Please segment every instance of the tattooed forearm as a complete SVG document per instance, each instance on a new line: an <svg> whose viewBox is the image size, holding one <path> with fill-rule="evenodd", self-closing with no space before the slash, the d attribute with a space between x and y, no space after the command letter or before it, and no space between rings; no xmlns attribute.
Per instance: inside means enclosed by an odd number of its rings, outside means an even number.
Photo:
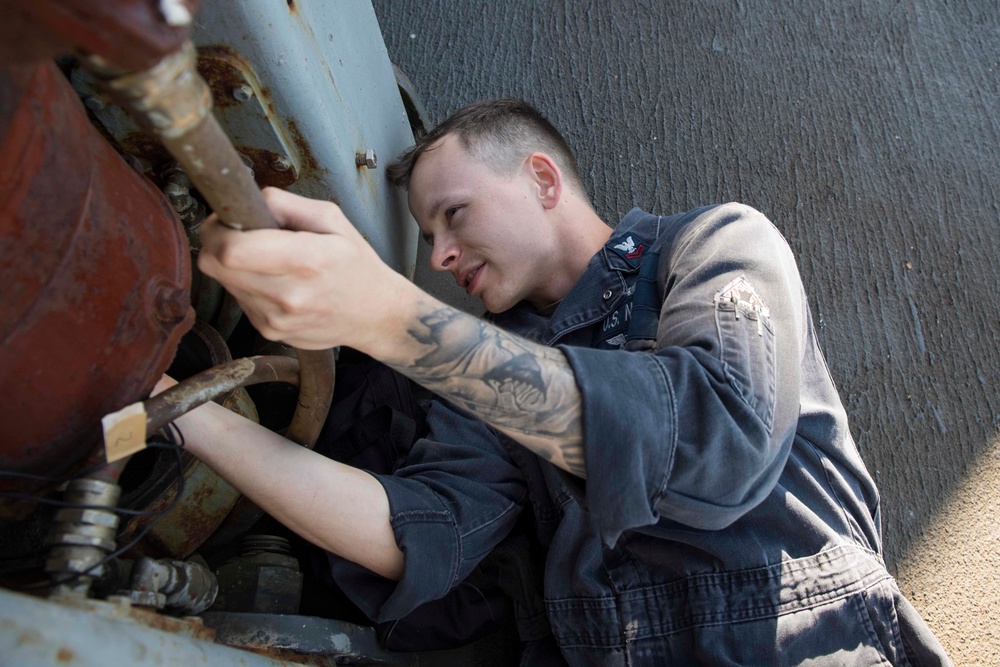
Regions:
<svg viewBox="0 0 1000 667"><path fill-rule="evenodd" d="M479 417L555 464L581 477L585 476L581 418L581 399L572 370L562 352L521 338L452 308L436 304L419 308L418 322L408 331L413 350L401 351L404 360L389 364L426 387Z"/></svg>

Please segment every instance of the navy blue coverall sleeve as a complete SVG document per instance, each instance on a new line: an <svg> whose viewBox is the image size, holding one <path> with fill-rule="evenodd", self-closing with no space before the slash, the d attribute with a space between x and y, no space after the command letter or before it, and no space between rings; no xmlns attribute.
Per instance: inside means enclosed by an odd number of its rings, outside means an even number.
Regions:
<svg viewBox="0 0 1000 667"><path fill-rule="evenodd" d="M762 214L741 204L727 204L671 218L669 224L684 225L660 260L659 281L663 297L655 354L561 346L574 370L583 399L583 429L587 476L584 502L605 542L613 545L623 531L653 525L664 518L699 529L723 529L764 499L780 476L792 444L799 410L799 372L806 308L797 267L785 239Z"/></svg>
<svg viewBox="0 0 1000 667"><path fill-rule="evenodd" d="M401 618L425 602L443 597L462 582L479 562L511 531L523 507L527 493L526 482L519 468L510 459L494 431L479 421L451 406L434 401L427 416L430 433L412 447L405 466L392 475L374 475L385 489L389 500L391 524L405 559L404 572L400 582L388 580L356 564L331 554L329 558L334 578L357 606L375 622Z"/></svg>

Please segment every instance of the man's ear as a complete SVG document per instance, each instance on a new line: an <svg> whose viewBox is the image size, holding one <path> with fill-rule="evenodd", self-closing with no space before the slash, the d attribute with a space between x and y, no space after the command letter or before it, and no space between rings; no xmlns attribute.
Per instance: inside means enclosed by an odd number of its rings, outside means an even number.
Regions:
<svg viewBox="0 0 1000 667"><path fill-rule="evenodd" d="M526 160L526 166L529 171L529 175L537 188L538 198L543 207L547 209L552 209L559 203L563 192L563 177L559 168L549 155L539 152L533 152Z"/></svg>

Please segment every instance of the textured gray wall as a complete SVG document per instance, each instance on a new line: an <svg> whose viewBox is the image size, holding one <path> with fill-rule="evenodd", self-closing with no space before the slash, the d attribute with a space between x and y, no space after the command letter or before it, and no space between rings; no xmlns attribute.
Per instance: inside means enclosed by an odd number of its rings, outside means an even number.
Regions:
<svg viewBox="0 0 1000 667"><path fill-rule="evenodd" d="M390 57L409 74L435 122L468 101L497 96L523 97L542 109L565 134L578 153L584 178L600 214L613 223L632 205L667 214L707 203L736 200L755 206L772 218L796 251L828 360L852 419L853 434L882 491L887 556L891 569L902 559L980 459L993 451L1000 426L1000 234L1000 13L995 0L833 1L703 1L531 2L375 1Z"/></svg>

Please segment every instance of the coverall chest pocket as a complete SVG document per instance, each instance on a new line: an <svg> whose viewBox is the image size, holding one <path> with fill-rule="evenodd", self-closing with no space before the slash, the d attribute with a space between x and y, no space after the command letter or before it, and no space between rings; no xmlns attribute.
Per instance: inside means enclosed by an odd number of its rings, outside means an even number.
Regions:
<svg viewBox="0 0 1000 667"><path fill-rule="evenodd" d="M759 303L755 304L720 293L715 300L715 313L719 339L721 359L728 380L762 421L770 434L773 424L775 381L774 333L767 308Z"/></svg>

